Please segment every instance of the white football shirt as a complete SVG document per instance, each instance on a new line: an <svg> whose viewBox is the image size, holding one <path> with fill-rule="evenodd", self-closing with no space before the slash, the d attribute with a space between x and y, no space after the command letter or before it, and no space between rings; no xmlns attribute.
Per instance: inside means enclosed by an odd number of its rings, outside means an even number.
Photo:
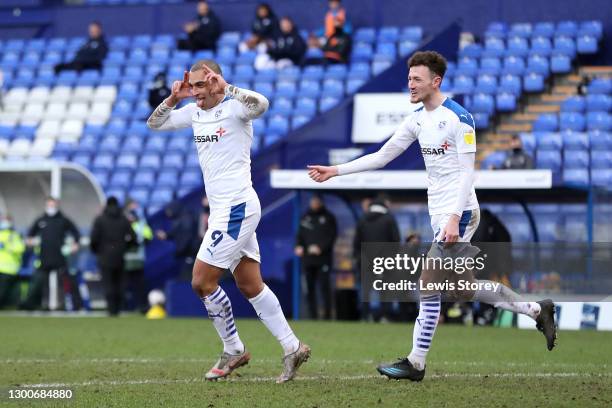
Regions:
<svg viewBox="0 0 612 408"><path fill-rule="evenodd" d="M254 116L245 105L234 99L227 97L216 106L208 110L200 109L195 103L191 103L177 110L172 111L159 130L173 130L193 126L194 139L204 179L206 193L211 209L226 208L242 203L256 196L251 179L251 166L250 154L253 137L252 120ZM263 95L256 94L257 99L264 98L267 107L267 101Z"/></svg>
<svg viewBox="0 0 612 408"><path fill-rule="evenodd" d="M418 138L426 168L428 191L428 206L430 215L443 214L452 214L459 194L460 174L459 153L476 153L476 145L474 120L471 114L460 105L451 99L447 97L442 104L432 111L427 111L423 106L407 117L388 141L405 150ZM471 190L463 211L478 208L478 203L472 182Z"/></svg>

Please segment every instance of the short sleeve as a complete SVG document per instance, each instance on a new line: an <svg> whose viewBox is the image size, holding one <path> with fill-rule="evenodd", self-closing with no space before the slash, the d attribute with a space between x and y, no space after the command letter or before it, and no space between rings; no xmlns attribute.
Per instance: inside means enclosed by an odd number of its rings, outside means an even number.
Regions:
<svg viewBox="0 0 612 408"><path fill-rule="evenodd" d="M419 133L420 127L416 120L417 113L413 113L406 117L389 140L390 142L403 149L407 149L417 138Z"/></svg>
<svg viewBox="0 0 612 408"><path fill-rule="evenodd" d="M454 136L458 154L459 153L472 153L476 152L476 134L473 126L463 121L457 123ZM467 115L471 117L471 113ZM473 124L473 119L471 120L472 124Z"/></svg>

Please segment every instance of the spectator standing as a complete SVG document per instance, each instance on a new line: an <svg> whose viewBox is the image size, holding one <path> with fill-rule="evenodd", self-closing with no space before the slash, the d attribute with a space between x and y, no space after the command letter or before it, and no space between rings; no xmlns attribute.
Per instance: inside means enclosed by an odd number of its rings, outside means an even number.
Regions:
<svg viewBox="0 0 612 408"><path fill-rule="evenodd" d="M116 197L112 196L108 198L106 206L103 211L94 221L91 233L90 248L97 258L98 265L102 275L109 316L117 316L121 308L123 275L124 271L124 257L130 246L136 244L137 238L128 220L122 212Z"/></svg>
<svg viewBox="0 0 612 408"><path fill-rule="evenodd" d="M22 263L22 256L25 249L25 245L19 233L14 230L11 217L7 215L0 216L0 309L10 303L11 296L17 283L17 276Z"/></svg>
<svg viewBox="0 0 612 408"><path fill-rule="evenodd" d="M307 287L307 298L311 319L318 319L317 285L319 286L324 306L324 318L327 320L331 319L331 277L333 248L337 234L337 225L335 216L326 208L321 197L316 195L311 198L307 212L301 218L296 241L295 254L302 259L302 271L306 277Z"/></svg>
<svg viewBox="0 0 612 408"><path fill-rule="evenodd" d="M147 312L148 306L145 276L146 246L153 240L153 233L145 218L141 208L137 202L131 199L127 201L125 214L134 232L136 239L135 245L131 246L127 251L124 256L126 276L126 306L130 308L135 307L143 314Z"/></svg>

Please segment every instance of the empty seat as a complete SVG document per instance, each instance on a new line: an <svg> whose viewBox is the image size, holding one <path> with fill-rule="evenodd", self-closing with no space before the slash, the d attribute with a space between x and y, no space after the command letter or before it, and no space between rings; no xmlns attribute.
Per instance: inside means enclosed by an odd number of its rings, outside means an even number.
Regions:
<svg viewBox="0 0 612 408"><path fill-rule="evenodd" d="M46 120L41 123L36 132L36 138L58 138L61 134L61 120Z"/></svg>
<svg viewBox="0 0 612 408"><path fill-rule="evenodd" d="M569 150L584 150L589 149L590 146L588 134L581 132L569 131L565 131L561 133L561 135L563 141L564 149Z"/></svg>
<svg viewBox="0 0 612 408"><path fill-rule="evenodd" d="M550 150L546 150L542 151L538 150L536 157L536 167L540 169L550 169L556 172L560 171L561 165L561 155L560 151Z"/></svg>
<svg viewBox="0 0 612 408"><path fill-rule="evenodd" d="M538 150L560 150L563 146L563 142L560 134L548 131L535 131L534 134L536 138Z"/></svg>
<svg viewBox="0 0 612 408"><path fill-rule="evenodd" d="M586 109L589 111L596 111L607 112L612 110L612 98L610 95L598 94L591 95L586 95Z"/></svg>
<svg viewBox="0 0 612 408"><path fill-rule="evenodd" d="M567 185L582 187L585 187L589 185L589 172L586 168L584 169L565 169L563 172L563 183Z"/></svg>
<svg viewBox="0 0 612 408"><path fill-rule="evenodd" d="M159 175L156 182L156 188L165 187L169 187L173 188L177 186L179 177L177 170L168 169L164 169Z"/></svg>
<svg viewBox="0 0 612 408"><path fill-rule="evenodd" d="M605 112L587 112L587 128L590 130L597 130L608 131L612 130L612 117L609 113Z"/></svg>
<svg viewBox="0 0 612 408"><path fill-rule="evenodd" d="M586 123L585 117L581 113L575 112L561 112L559 115L559 128L562 130L582 131L585 129Z"/></svg>
<svg viewBox="0 0 612 408"><path fill-rule="evenodd" d="M584 98L580 96L573 96L564 100L561 106L561 112L577 112L582 113L585 109L586 104Z"/></svg>
<svg viewBox="0 0 612 408"><path fill-rule="evenodd" d="M43 116L44 120L56 120L58 121L63 119L67 116L68 112L66 103L62 102L53 102L48 104L46 108Z"/></svg>
<svg viewBox="0 0 612 408"><path fill-rule="evenodd" d="M74 102L69 105L68 111L66 116L71 119L76 119L85 120L89 114L89 104L82 102Z"/></svg>
<svg viewBox="0 0 612 408"><path fill-rule="evenodd" d="M76 86L73 95L70 102L88 102L94 99L94 86Z"/></svg>
<svg viewBox="0 0 612 408"><path fill-rule="evenodd" d="M523 58L516 56L509 56L504 58L503 67L503 74L522 75L525 71L525 62Z"/></svg>
<svg viewBox="0 0 612 408"><path fill-rule="evenodd" d="M544 91L545 87L544 76L533 72L523 77L523 89L527 92L540 92Z"/></svg>

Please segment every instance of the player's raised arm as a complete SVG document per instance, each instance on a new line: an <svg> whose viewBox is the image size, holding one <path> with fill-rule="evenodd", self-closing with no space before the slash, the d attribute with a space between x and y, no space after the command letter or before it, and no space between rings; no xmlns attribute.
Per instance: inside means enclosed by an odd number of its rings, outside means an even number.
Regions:
<svg viewBox="0 0 612 408"><path fill-rule="evenodd" d="M223 77L215 72L207 66L203 66L203 70L206 72L205 81L209 83L211 94L223 94L238 101L243 105L244 111L244 119L251 120L259 117L265 113L269 106L269 101L265 96L253 91L240 88L227 83Z"/></svg>
<svg viewBox="0 0 612 408"><path fill-rule="evenodd" d="M191 89L189 83L189 73L185 71L183 81L174 81L171 90L171 95L162 102L154 111L147 120L147 126L152 129L159 130L172 130L191 126L191 110L183 108L176 111L173 110L178 103L184 99L192 96Z"/></svg>
<svg viewBox="0 0 612 408"><path fill-rule="evenodd" d="M394 159L404 152L417 137L418 129L414 126L412 118L408 116L389 140L376 152L361 157L349 162L335 166L331 166L311 165L307 166L309 170L308 174L310 178L317 182L323 182L333 177L355 173L379 169L385 166Z"/></svg>

